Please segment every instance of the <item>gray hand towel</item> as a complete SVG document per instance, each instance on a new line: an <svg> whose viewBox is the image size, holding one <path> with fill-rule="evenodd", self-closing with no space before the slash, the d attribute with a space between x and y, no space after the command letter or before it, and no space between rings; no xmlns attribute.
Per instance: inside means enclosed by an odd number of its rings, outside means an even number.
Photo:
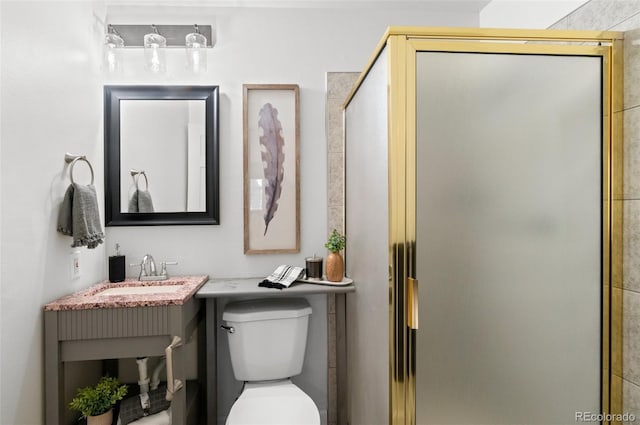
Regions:
<svg viewBox="0 0 640 425"><path fill-rule="evenodd" d="M104 235L101 227L96 193L94 185L81 185L73 182L68 188L65 194L59 213L57 231L65 235L72 236L73 240L71 247L87 246L91 250L103 242Z"/></svg>
<svg viewBox="0 0 640 425"><path fill-rule="evenodd" d="M129 201L128 212L131 213L136 213L138 212L143 213L154 212L153 204L150 193L145 190L141 190L137 189L134 192Z"/></svg>

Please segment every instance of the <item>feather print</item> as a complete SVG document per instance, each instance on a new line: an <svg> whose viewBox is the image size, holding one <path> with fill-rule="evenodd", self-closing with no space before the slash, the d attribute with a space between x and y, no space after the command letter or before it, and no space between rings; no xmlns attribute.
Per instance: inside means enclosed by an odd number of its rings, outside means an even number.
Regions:
<svg viewBox="0 0 640 425"><path fill-rule="evenodd" d="M260 118L258 124L263 131L263 135L259 139L260 144L265 148L261 152L264 171L264 176L266 181L265 190L266 203L264 214L265 228L264 235L266 235L269 224L273 218L278 207L278 201L281 195L284 175L284 139L282 133L282 126L277 117L278 111L270 103L266 103L261 109L259 114Z"/></svg>

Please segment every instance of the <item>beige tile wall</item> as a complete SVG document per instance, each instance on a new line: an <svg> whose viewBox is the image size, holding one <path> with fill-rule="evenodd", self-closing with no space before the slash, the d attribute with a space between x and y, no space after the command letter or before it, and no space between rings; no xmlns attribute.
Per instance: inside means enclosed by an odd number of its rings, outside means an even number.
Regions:
<svg viewBox="0 0 640 425"><path fill-rule="evenodd" d="M328 193L327 230L329 234L334 228L344 234L344 154L342 105L360 73L353 72L327 72L326 128L328 143L328 179L327 183ZM337 337L338 330L336 326L336 304L335 295L328 295L328 381L329 385L328 392L328 425L335 425L339 424L338 411L338 387L340 378L337 373Z"/></svg>
<svg viewBox="0 0 640 425"><path fill-rule="evenodd" d="M636 423L640 422L640 44L634 40L640 40L640 18L640 0L591 0L552 26L556 29L601 30L625 31L624 56L624 110L617 113L623 113L624 151L624 187L622 196L623 210L623 275L622 282L623 316L623 344L622 365L623 411L636 415Z"/></svg>
<svg viewBox="0 0 640 425"><path fill-rule="evenodd" d="M335 227L340 233L344 233L344 155L343 130L342 105L360 73L354 72L328 72L327 77L327 109L326 113L327 119L328 157L328 223L327 230L329 234Z"/></svg>

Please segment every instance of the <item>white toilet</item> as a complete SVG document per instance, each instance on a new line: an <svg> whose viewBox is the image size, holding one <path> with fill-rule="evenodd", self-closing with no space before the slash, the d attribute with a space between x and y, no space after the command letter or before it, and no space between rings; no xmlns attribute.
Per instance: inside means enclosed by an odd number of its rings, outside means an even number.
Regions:
<svg viewBox="0 0 640 425"><path fill-rule="evenodd" d="M320 425L319 411L311 398L298 387L291 382L290 378L301 373L304 359L309 317L312 309L305 299L273 298L235 302L226 305L222 318L226 323L232 367L236 380L245 381L243 391L232 407L226 421L226 425Z"/></svg>

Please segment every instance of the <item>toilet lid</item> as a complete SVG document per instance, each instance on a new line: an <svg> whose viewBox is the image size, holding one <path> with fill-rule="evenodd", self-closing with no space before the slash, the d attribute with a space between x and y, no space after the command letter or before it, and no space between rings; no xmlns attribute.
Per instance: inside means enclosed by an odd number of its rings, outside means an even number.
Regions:
<svg viewBox="0 0 640 425"><path fill-rule="evenodd" d="M232 407L226 422L227 425L320 425L319 411L311 398L299 388L288 380L287 380L274 383L247 383L244 390Z"/></svg>

